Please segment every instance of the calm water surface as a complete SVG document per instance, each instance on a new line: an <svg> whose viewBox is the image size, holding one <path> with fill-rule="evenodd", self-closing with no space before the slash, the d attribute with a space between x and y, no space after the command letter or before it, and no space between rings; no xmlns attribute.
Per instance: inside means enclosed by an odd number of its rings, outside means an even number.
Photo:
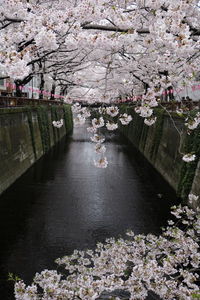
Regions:
<svg viewBox="0 0 200 300"><path fill-rule="evenodd" d="M102 241L111 236L124 236L126 229L131 229L137 233L159 233L159 228L166 223L166 220L169 216L169 208L177 199L173 192L169 187L132 146L126 139L119 135L108 134L106 144L109 164L107 169L98 169L93 166L94 152L94 144L90 143L89 135L84 128L75 128L72 136L66 140L64 140L25 174L0 197L0 286L0 300L13 299L13 287L11 283L6 281L8 272L12 272L29 283L35 273L46 268L55 268L54 259L69 254L75 249L82 249L94 247L97 241Z"/></svg>

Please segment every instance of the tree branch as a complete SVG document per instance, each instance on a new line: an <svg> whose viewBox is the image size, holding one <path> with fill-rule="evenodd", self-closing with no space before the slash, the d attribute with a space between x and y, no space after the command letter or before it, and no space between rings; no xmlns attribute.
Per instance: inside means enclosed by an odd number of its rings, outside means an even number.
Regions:
<svg viewBox="0 0 200 300"><path fill-rule="evenodd" d="M82 28L88 30L97 30L112 31L117 32L130 33L134 32L134 29L133 28L129 28L123 29L118 27L102 25L90 24L86 24L88 25L82 25ZM136 30L139 34L148 34L151 32L147 29L140 29Z"/></svg>

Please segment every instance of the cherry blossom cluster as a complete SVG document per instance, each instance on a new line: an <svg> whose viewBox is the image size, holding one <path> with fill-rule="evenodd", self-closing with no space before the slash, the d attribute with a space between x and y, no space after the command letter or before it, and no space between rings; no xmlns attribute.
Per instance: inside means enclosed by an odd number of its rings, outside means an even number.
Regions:
<svg viewBox="0 0 200 300"><path fill-rule="evenodd" d="M95 153L99 156L101 157L96 160L94 160L94 165L99 168L106 168L108 164L108 162L106 156L105 157L106 148L103 144L105 140L105 137L99 132L98 134L98 129L100 132L100 128L104 127L105 123L103 116L98 118L93 118L91 122L92 124L92 126L87 128L88 132L94 133L95 134L91 137L90 138L92 142L96 143L95 146Z"/></svg>
<svg viewBox="0 0 200 300"><path fill-rule="evenodd" d="M156 121L157 117L155 116L153 116L153 108L158 106L158 102L156 98L156 93L153 92L155 91L149 90L147 94L143 96L141 100L140 105L135 108L135 112L144 118L144 123L148 126L152 126Z"/></svg>
<svg viewBox="0 0 200 300"><path fill-rule="evenodd" d="M21 79L33 72L39 57L44 57L47 52L51 53L51 61L55 63L57 54L65 51L74 53L77 63L73 65L74 82L82 84L84 81L88 83L88 77L86 81L81 75L81 83L76 73L83 69L78 67L83 62L88 69L97 67L106 71L100 74L96 80L92 77L90 81L89 89L96 87L101 91L102 96L112 98L118 95L127 95L136 96L136 91L145 85L150 87L160 97L168 87L173 91L191 85L192 80L199 71L199 49L200 45L198 31L200 24L198 1L194 0L140 1L133 0L121 1L99 0L95 2L91 0L72 0L68 1L60 0L56 1L56 10L54 1L40 1L4 0L1 4L0 10L1 32L0 43L1 47L0 60L0 68L2 72L17 79ZM63 81L66 76L66 72L60 72Z"/></svg>
<svg viewBox="0 0 200 300"><path fill-rule="evenodd" d="M100 156L97 160L94 160L94 165L99 168L107 168L108 162L106 156L105 157L106 148L103 144L105 140L105 136L101 135L101 130L104 126L108 131L113 131L118 128L117 117L119 114L119 108L116 106L111 106L109 107L99 108L98 112L99 118L91 118L91 126L87 128L88 132L94 134L90 138L91 141L95 143L94 152ZM87 119L92 116L89 108L83 107L78 103L75 103L72 107L72 111L74 115L74 124L78 126L84 125ZM119 119L123 125L128 125L132 119L132 117L126 114L124 114L119 116Z"/></svg>
<svg viewBox="0 0 200 300"><path fill-rule="evenodd" d="M53 126L57 128L61 128L62 127L64 123L63 124L63 119L59 119L61 120L55 121L52 122Z"/></svg>
<svg viewBox="0 0 200 300"><path fill-rule="evenodd" d="M151 293L167 300L182 299L186 300L199 298L200 294L198 285L199 279L200 255L199 247L200 227L200 210L194 211L186 206L172 207L172 218L159 236L151 234L144 235L144 234L135 235L132 231L127 232L127 238L109 238L103 243L98 243L94 250L87 250L83 251L75 250L72 255L57 259L56 263L63 268L62 274L55 270L46 270L36 274L31 285L28 286L21 280L15 283L15 299L20 300L45 300L50 299L54 300L79 299L85 300L98 299L121 299L122 294L124 299L145 299Z"/></svg>
<svg viewBox="0 0 200 300"><path fill-rule="evenodd" d="M75 116L73 120L75 125L84 125L86 121L86 119L90 117L91 115L89 110L85 107L83 107L83 109L79 103L75 103L72 107L72 111Z"/></svg>
<svg viewBox="0 0 200 300"><path fill-rule="evenodd" d="M39 62L42 66L43 72L45 60L49 75L55 78L59 84L67 87L68 93L65 101L71 101L73 95L79 95L89 102L95 99L108 103L127 96L137 100L140 94L140 105L137 112L145 118L145 124L149 126L153 125L157 119L153 115L153 109L157 104L157 100L165 94L168 88L172 94L193 85L194 78L199 72L200 59L199 55L200 43L199 35L200 21L200 11L196 0L139 1L79 0L35 1L5 0L1 3L0 12L1 31L0 40L1 49L0 56L0 72L5 76L9 76L17 80L21 80L42 71L38 67ZM199 119L187 121L190 130L198 126ZM78 120L83 123L83 119L79 115Z"/></svg>
<svg viewBox="0 0 200 300"><path fill-rule="evenodd" d="M102 144L105 140L105 136L102 136L101 131L101 130L104 126L108 131L114 131L118 129L118 125L119 121L122 125L127 125L132 121L132 117L129 115L125 113L124 114L120 114L119 108L116 106L111 105L113 106L104 107L100 107L96 113L98 113L99 117L98 118L94 118L90 121L92 126L87 128L88 132L93 134L94 135L90 138L92 142L96 143L95 148L95 153L97 153L101 157L96 160L94 160L94 165L99 168L106 168L108 164L108 162L106 156L105 157L106 147Z"/></svg>
<svg viewBox="0 0 200 300"><path fill-rule="evenodd" d="M183 161L187 162L191 162L195 160L196 159L196 155L191 153L187 153L189 154L186 154L182 157Z"/></svg>
<svg viewBox="0 0 200 300"><path fill-rule="evenodd" d="M187 117L186 122L185 126L186 125L188 129L193 130L197 128L199 126L200 122L200 112L198 112L195 116L195 117L188 119Z"/></svg>

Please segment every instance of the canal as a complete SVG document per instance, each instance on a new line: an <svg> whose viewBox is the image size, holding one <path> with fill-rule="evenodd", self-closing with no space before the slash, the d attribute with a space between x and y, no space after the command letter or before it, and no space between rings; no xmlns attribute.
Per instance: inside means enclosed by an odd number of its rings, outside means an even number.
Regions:
<svg viewBox="0 0 200 300"><path fill-rule="evenodd" d="M96 242L105 240L105 238L113 236L125 236L126 229L131 229L136 233L159 233L161 226L165 225L168 217L170 206L177 201L175 194L171 189L139 153L133 147L126 139L119 134L108 133L106 143L109 164L107 169L98 169L93 166L94 150L94 144L90 142L89 135L84 127L76 127L72 136L64 140L30 169L0 197L0 237L1 241L0 248L0 299L7 300L13 300L13 284L7 281L8 273L14 273L29 283L35 273L44 269L56 268L55 259L71 253L75 249L84 249L94 247Z"/></svg>

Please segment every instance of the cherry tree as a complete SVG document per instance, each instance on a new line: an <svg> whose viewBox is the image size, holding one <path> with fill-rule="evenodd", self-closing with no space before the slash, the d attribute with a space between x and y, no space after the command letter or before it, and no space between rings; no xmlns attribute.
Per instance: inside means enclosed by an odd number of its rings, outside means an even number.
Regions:
<svg viewBox="0 0 200 300"><path fill-rule="evenodd" d="M137 99L140 92L140 103L134 110L143 118L146 125L151 127L156 121L153 108L161 104L160 100L169 89L176 92L192 85L194 78L199 74L200 20L199 0L138 0L134 1L130 0L123 1L101 0L96 1L88 0L71 0L41 1L3 0L0 9L0 43L1 47L0 58L0 70L4 75L15 78L17 85L28 82L35 74L41 74L41 89L43 88L44 80L43 76L45 72L53 79L52 90L53 95L57 84L61 87L62 93L69 93L66 101L70 101L81 91L81 97L86 101L111 102L123 96ZM186 119L185 124L189 133L198 127L200 122L200 116L198 111L194 116L187 112L183 115ZM188 162L196 158L194 153L182 153L184 161ZM130 116L120 116L119 120L125 118L130 119ZM78 117L83 123L85 115ZM185 111L178 110L177 114L181 114ZM183 132L178 131L182 138Z"/></svg>
<svg viewBox="0 0 200 300"><path fill-rule="evenodd" d="M160 100L167 90L178 91L191 86L200 69L200 9L198 0L68 0L43 1L37 0L3 0L0 7L0 70L4 77L12 77L20 84L36 74L47 74L54 79L54 89L57 83L68 94L65 101L70 102L80 93L81 99L86 101L111 102L111 107L101 107L98 112L99 116L92 119L88 132L94 133L90 140L95 143L94 150L101 157L94 162L97 167L106 168L108 163L105 154L104 138L100 131L102 127L115 131L120 123L124 127L132 121L131 116L121 112L112 102L121 97L129 97L140 100L134 111L144 118L145 125L152 126L156 121L153 108L162 104ZM192 299L193 295L199 297L197 284L199 268L199 249L197 244L199 236L199 217L187 208L178 208L175 213L179 220L183 214L187 216L182 225L186 225L186 230L172 226L166 229L161 237L149 236L133 236L133 242L122 240L117 241L110 239L105 246L100 244L95 252L75 252L72 257L58 260L58 264L63 264L70 274L65 282L56 271L47 271L36 275L33 286L26 287L22 281L18 282L15 289L16 299L96 299L105 291L109 292L121 289L128 293L129 299L145 299L149 289L164 299ZM200 125L200 113L195 111L193 115L183 110L176 112L186 118L185 125L189 133ZM91 112L77 104L73 107L75 124L84 124ZM183 153L183 160L188 163L198 158L195 153ZM63 124L62 119L53 122L53 126L60 128ZM37 290L37 284L44 291L41 296ZM194 202L197 195L189 195Z"/></svg>
<svg viewBox="0 0 200 300"><path fill-rule="evenodd" d="M21 79L31 73L31 61L38 58L38 51L41 55L48 51L56 51L63 42L66 48L82 49L91 54L87 56L88 61L94 60L101 64L106 64L106 77L111 73L121 73L130 75L129 79L125 79L124 83L131 82L132 76L145 86L146 91L149 87L153 97L159 97L167 87L190 85L192 79L198 71L199 54L199 14L198 1L135 1L94 1L67 1L41 1L32 1L4 0L1 9L1 70L9 76ZM105 86L114 92L115 86L112 81Z"/></svg>
<svg viewBox="0 0 200 300"><path fill-rule="evenodd" d="M97 94L99 102L109 102L123 95L137 98L138 88L141 95L140 105L134 109L140 116L145 118L144 123L149 126L155 124L156 118L153 114L153 108L157 106L160 99L167 89L182 89L191 85L199 70L200 24L199 1L195 0L152 0L122 1L100 0L96 1L88 0L81 1L77 0L65 1L61 0L51 1L37 1L3 0L0 10L1 35L0 40L1 49L0 56L0 70L4 75L15 78L18 84L24 80L30 80L35 72L41 73L41 80L44 72L44 61L47 61L47 68L53 79L52 94L54 93L57 81L63 90L77 85L87 89L84 95L90 94L89 100ZM199 112L193 118L186 113L186 125L190 132L199 126L200 120ZM91 67L96 75L89 78ZM187 154L190 158L195 159L194 154ZM39 70L36 70L37 62ZM184 156L185 161L189 158ZM74 90L70 89L72 95ZM80 71L84 69L84 73Z"/></svg>

